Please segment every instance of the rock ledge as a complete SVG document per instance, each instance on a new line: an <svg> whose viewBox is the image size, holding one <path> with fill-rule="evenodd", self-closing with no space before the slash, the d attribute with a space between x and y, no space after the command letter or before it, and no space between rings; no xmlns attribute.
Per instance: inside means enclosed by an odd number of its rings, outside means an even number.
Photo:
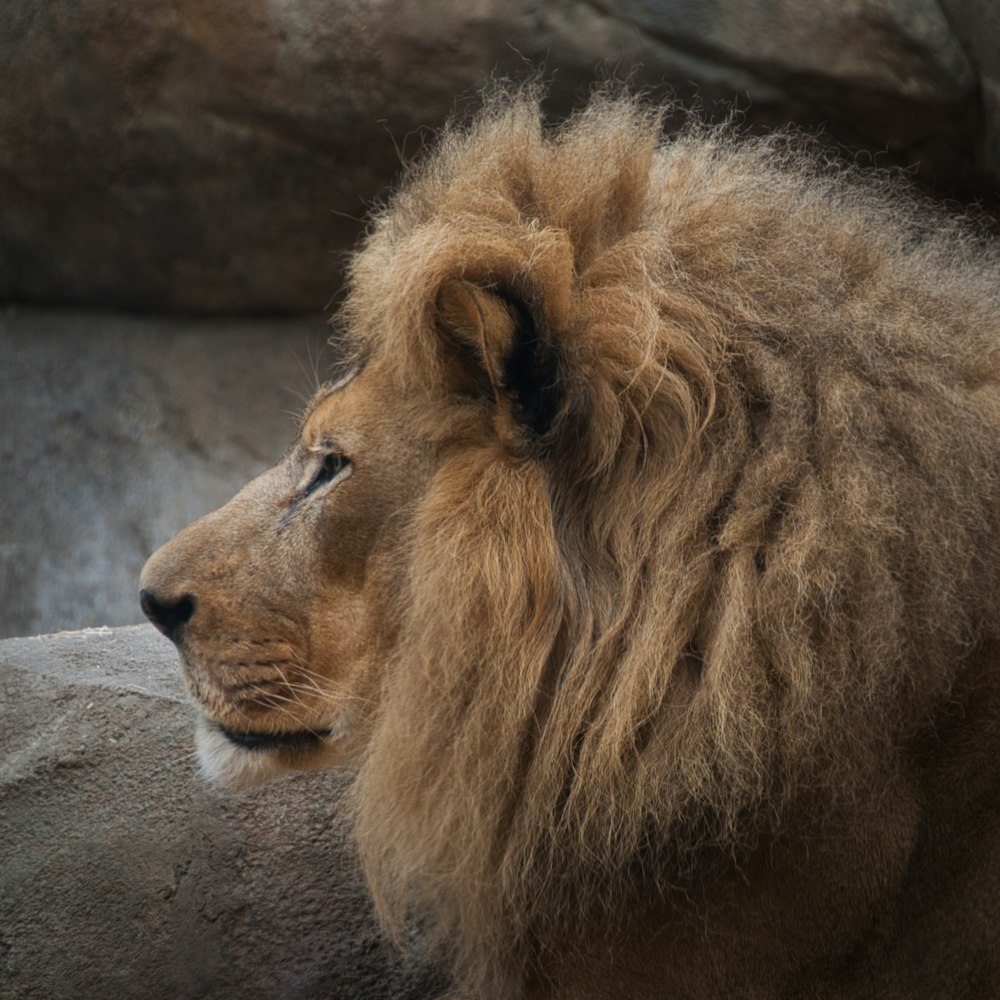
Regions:
<svg viewBox="0 0 1000 1000"><path fill-rule="evenodd" d="M441 992L427 971L399 959L384 941L374 921L339 803L346 780L335 774L297 776L251 793L223 793L202 783L193 758L192 721L172 647L147 625L115 629L103 628L0 641L0 841L5 846L0 889L0 995L4 1000L151 997L275 1000L282 998L425 998Z"/></svg>

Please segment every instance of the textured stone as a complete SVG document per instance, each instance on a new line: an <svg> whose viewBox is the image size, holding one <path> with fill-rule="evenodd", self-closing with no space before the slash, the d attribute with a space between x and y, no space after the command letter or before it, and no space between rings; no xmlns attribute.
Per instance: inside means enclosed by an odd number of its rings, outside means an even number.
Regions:
<svg viewBox="0 0 1000 1000"><path fill-rule="evenodd" d="M993 0L942 0L942 6L956 34L969 54L979 81L979 98L982 121L979 134L981 138L976 154L977 164L996 181L1000 181L1000 6Z"/></svg>
<svg viewBox="0 0 1000 1000"><path fill-rule="evenodd" d="M613 6L618 15L674 48L698 52L721 64L749 65L766 77L799 75L825 78L835 85L866 88L916 99L938 100L965 97L974 83L968 60L935 0L863 0L857 3L817 3L805 5L798 0L763 0L737 5L716 0L679 0L670 4L659 0L621 0Z"/></svg>
<svg viewBox="0 0 1000 1000"><path fill-rule="evenodd" d="M190 320L130 317L115 314L7 309L0 316L0 637L90 626L132 624L143 620L137 601L139 571L148 554L192 520L218 507L250 478L277 460L295 435L295 417L330 361L329 329L318 317L278 320Z"/></svg>
<svg viewBox="0 0 1000 1000"><path fill-rule="evenodd" d="M101 629L0 642L0 923L0 995L6 1000L53 1000L210 997L214 1000L338 1000L420 998L438 995L441 985L415 961L405 964L383 940L373 918L340 806L345 780L334 774L297 775L252 793L223 793L206 786L195 771L191 733L193 714L183 694L173 647L149 626Z"/></svg>
<svg viewBox="0 0 1000 1000"><path fill-rule="evenodd" d="M720 112L738 101L750 125L823 125L831 138L895 162L914 163L923 176L959 194L995 192L1000 176L996 100L995 10L989 0L947 0L947 20L935 0L816 0L749 0L741 5L713 0L385 0L331 4L318 0L50 0L7 0L0 34L0 298L204 311L319 310L337 292L341 251L354 243L366 202L384 192L400 161L418 152L424 136L495 71L524 74L526 65L543 65L552 82L551 110L563 112L597 74L616 72Z"/></svg>
<svg viewBox="0 0 1000 1000"><path fill-rule="evenodd" d="M0 89L5 95L0 114L0 171L4 209L0 286L4 293L37 300L64 300L206 310L321 309L336 286L331 254L357 227L348 219L361 211L360 196L375 191L392 169L394 151L369 110L372 88L380 89L365 17L358 5L328 5L315 0L286 3L184 0L57 0L50 4L12 0L0 21Z"/></svg>

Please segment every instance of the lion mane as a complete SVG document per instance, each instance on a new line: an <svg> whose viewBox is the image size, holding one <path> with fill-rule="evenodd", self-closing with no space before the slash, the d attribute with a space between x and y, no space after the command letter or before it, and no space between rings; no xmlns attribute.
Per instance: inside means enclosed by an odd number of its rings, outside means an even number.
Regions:
<svg viewBox="0 0 1000 1000"><path fill-rule="evenodd" d="M140 604L178 648L185 680L200 709L196 739L204 770L219 781L245 785L291 769L354 766L351 804L358 847L382 922L399 940L424 942L464 995L507 1000L979 998L1000 993L1000 259L986 232L942 214L886 177L839 166L793 133L754 139L695 122L664 136L664 109L607 89L559 127L545 125L537 88L499 89L475 118L451 126L378 214L352 264L340 323L346 376L318 390L284 459L152 555L141 575Z"/></svg>
<svg viewBox="0 0 1000 1000"><path fill-rule="evenodd" d="M396 932L415 919L469 991L491 996L530 993L596 949L681 918L710 923L714 882L805 830L819 846L826 830L854 846L862 891L840 909L836 892L815 899L830 910L830 952L858 944L840 925L873 928L880 900L903 891L922 803L913 751L966 689L995 674L1000 590L997 501L1000 472L1000 268L987 240L893 185L829 162L789 134L751 139L695 123L664 139L661 110L632 97L599 95L561 127L544 124L536 92L497 96L472 123L452 126L376 217L353 265L340 327L356 358L384 357L397 383L426 401L427 431L445 456L413 518L397 648L383 680L380 711L354 787L358 844L380 914ZM467 391L470 347L451 335L441 288L456 279L501 298L523 321L519 355L496 378L515 402L487 422ZM855 885L817 845L818 884ZM613 988L581 973L579 995L612 995Z"/></svg>

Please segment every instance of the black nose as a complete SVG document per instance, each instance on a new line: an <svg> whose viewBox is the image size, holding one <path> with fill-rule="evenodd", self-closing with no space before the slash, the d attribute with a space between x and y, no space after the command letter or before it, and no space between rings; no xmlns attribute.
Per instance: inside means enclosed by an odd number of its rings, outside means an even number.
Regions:
<svg viewBox="0 0 1000 1000"><path fill-rule="evenodd" d="M144 589L140 591L140 604L143 611L153 624L171 640L176 641L177 630L190 619L195 609L195 599L190 595L186 594L177 599L169 600L161 598L148 590Z"/></svg>

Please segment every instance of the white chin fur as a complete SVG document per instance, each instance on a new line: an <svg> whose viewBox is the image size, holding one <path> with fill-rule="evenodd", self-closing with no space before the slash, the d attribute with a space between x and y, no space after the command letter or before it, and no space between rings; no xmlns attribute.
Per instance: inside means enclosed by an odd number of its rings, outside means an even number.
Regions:
<svg viewBox="0 0 1000 1000"><path fill-rule="evenodd" d="M235 745L212 723L203 717L199 717L196 728L195 740L201 772L209 781L229 788L246 788L260 785L291 769L278 755L269 752L243 749Z"/></svg>

